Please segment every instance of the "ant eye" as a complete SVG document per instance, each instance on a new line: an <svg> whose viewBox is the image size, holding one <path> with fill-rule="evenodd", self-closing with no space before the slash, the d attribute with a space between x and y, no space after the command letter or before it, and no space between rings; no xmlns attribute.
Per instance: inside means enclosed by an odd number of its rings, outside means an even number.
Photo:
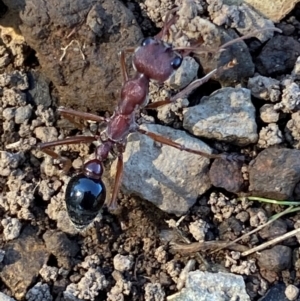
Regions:
<svg viewBox="0 0 300 301"><path fill-rule="evenodd" d="M176 57L172 60L171 65L175 70L179 68L182 62L182 57L178 56Z"/></svg>
<svg viewBox="0 0 300 301"><path fill-rule="evenodd" d="M152 37L148 37L144 39L143 40L141 44L141 46L146 46L154 42L155 41Z"/></svg>

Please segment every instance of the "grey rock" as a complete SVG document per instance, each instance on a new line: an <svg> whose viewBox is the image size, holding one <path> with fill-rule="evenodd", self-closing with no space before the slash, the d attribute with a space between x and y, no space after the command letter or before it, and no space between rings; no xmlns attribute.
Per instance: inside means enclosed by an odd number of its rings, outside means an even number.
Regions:
<svg viewBox="0 0 300 301"><path fill-rule="evenodd" d="M226 24L226 25L236 29L240 34L245 35L249 34L253 32L268 28L273 28L274 26L273 22L265 18L254 10L249 6L245 3L239 6L235 5L229 6L224 3L221 7L214 2L209 2L208 10L213 20L213 22L219 26ZM273 30L265 30L257 33L253 35L263 43L273 36Z"/></svg>
<svg viewBox="0 0 300 301"><path fill-rule="evenodd" d="M23 230L23 232L19 238L6 244L4 248L5 252L5 256L3 262L3 268L0 274L1 279L17 299L22 299L25 295L28 288L38 276L39 272L43 265L47 262L49 255L41 239L38 239L35 231L32 227L28 227Z"/></svg>
<svg viewBox="0 0 300 301"><path fill-rule="evenodd" d="M15 301L15 299L8 296L1 292L0 293L0 301Z"/></svg>
<svg viewBox="0 0 300 301"><path fill-rule="evenodd" d="M273 147L264 150L252 161L250 162L249 171L249 180L250 184L249 189L254 195L259 196L272 198L281 200L286 199L293 199L293 193L297 183L300 181L300 150L284 149L285 148L280 149Z"/></svg>
<svg viewBox="0 0 300 301"><path fill-rule="evenodd" d="M281 102L276 104L274 107L276 110L280 110L285 113L292 113L298 111L300 108L300 87L294 82L290 80L286 80L283 84L285 86L283 90L282 98Z"/></svg>
<svg viewBox="0 0 300 301"><path fill-rule="evenodd" d="M30 118L32 114L32 107L29 103L28 105L20 107L17 108L15 112L15 123L18 124L22 124L29 121Z"/></svg>
<svg viewBox="0 0 300 301"><path fill-rule="evenodd" d="M9 108L5 108L3 111L3 115L2 113L4 119L8 121L11 120L15 117L16 109L14 108L8 107Z"/></svg>
<svg viewBox="0 0 300 301"><path fill-rule="evenodd" d="M256 142L258 138L257 131L257 126L255 120L255 109L251 101L251 97L250 90L243 88L223 88L215 92L208 97L203 97L199 105L185 109L183 113L184 117L183 122L183 127L194 135L211 139L233 143L240 146L244 146Z"/></svg>
<svg viewBox="0 0 300 301"><path fill-rule="evenodd" d="M243 35L246 35L256 30L260 30L268 28L272 28L274 27L274 23L266 18L264 18L249 6L247 4L243 3L242 5L238 7L239 11L239 19L237 23L232 24L232 27L237 29L237 31ZM274 34L272 30L265 30L256 34L255 37L261 41L263 43L267 41L268 39L272 38Z"/></svg>
<svg viewBox="0 0 300 301"><path fill-rule="evenodd" d="M165 299L165 292L160 283L147 283L145 287L145 301L164 301Z"/></svg>
<svg viewBox="0 0 300 301"><path fill-rule="evenodd" d="M39 282L27 292L26 296L26 300L31 301L52 301L53 299L53 297L51 295L49 285L45 283L43 284L40 282Z"/></svg>
<svg viewBox="0 0 300 301"><path fill-rule="evenodd" d="M250 301L250 299L246 292L245 285L243 277L228 273L212 273L199 271L189 272L185 287L178 293L174 295L167 297L167 301L185 301L189 300L194 301L216 301L233 300L237 300Z"/></svg>
<svg viewBox="0 0 300 301"><path fill-rule="evenodd" d="M211 186L208 175L209 159L164 145L159 145L147 136L137 133L129 135L124 157L124 173L122 183L122 188L124 192L137 195L144 199L148 200L158 206L161 210L178 215L186 213L189 208L196 202L198 196L206 192ZM183 131L175 130L171 128L153 124L140 126L143 129L160 134L186 146L187 147L211 153L211 149L206 144L199 140L190 136ZM116 164L113 164L111 172L114 176Z"/></svg>
<svg viewBox="0 0 300 301"><path fill-rule="evenodd" d="M292 252L291 248L286 246L280 245L276 245L270 249L264 250L260 252L257 254L258 264L260 267L266 269L270 271L280 272L281 271L289 268L291 264L292 258Z"/></svg>
<svg viewBox="0 0 300 301"><path fill-rule="evenodd" d="M247 87L251 90L251 93L254 97L265 100L269 100L272 102L276 102L280 100L280 94L281 96L280 87L280 82L277 80L272 78L266 77L259 75L258 75L251 78L249 78Z"/></svg>

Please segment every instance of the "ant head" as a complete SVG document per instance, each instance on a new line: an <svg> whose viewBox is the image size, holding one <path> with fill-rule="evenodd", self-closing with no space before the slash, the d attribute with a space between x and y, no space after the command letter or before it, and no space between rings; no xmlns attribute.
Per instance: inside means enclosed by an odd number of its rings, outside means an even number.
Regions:
<svg viewBox="0 0 300 301"><path fill-rule="evenodd" d="M167 80L171 76L174 71L179 68L182 62L182 56L176 51L172 47L172 46L156 38L149 37L143 40L140 47L138 47L133 56L133 65L137 72L143 74L150 79L156 80L161 83Z"/></svg>

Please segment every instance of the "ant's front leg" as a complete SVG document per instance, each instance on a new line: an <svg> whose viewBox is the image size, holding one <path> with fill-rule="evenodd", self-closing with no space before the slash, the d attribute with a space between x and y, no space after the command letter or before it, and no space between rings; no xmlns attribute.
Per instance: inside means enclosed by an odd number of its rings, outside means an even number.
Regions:
<svg viewBox="0 0 300 301"><path fill-rule="evenodd" d="M37 146L38 150L40 150L54 159L57 159L63 166L63 172L66 173L71 169L72 164L71 160L67 158L60 155L51 149L51 147L55 147L55 146L72 144L87 143L91 143L97 140L97 138L92 136L77 136L73 137L70 137L60 140L49 142L39 143Z"/></svg>
<svg viewBox="0 0 300 301"><path fill-rule="evenodd" d="M185 147L185 146L170 139L155 133L149 132L140 128L137 131L149 137L153 140L160 143L173 147L180 150L195 154L197 154L210 159L221 159L229 161L239 161L243 162L245 158L244 157L243 155L235 154L229 154L225 153L219 154L209 154L202 151L189 148Z"/></svg>
<svg viewBox="0 0 300 301"><path fill-rule="evenodd" d="M133 53L135 49L136 48L128 48L121 50L119 54L120 59L121 73L122 71L123 86L125 82L128 81L128 73L126 67L125 53Z"/></svg>

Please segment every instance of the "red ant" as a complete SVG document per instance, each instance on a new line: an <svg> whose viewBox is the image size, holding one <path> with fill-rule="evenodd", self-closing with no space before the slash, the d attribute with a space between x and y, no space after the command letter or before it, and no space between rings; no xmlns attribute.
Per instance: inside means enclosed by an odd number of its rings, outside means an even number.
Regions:
<svg viewBox="0 0 300 301"><path fill-rule="evenodd" d="M135 70L135 76L129 80L125 64L125 51L121 52L120 56L122 73L124 81L121 91L121 97L113 114L110 118L106 118L92 114L77 111L60 107L58 110L63 117L70 118L78 117L85 120L106 123L106 128L97 136L77 136L51 142L39 143L38 148L55 159L59 159L64 165L64 172L68 171L71 166L70 160L62 157L49 148L60 145L80 143L90 143L99 140L103 143L95 149L95 159L86 162L81 173L72 177L67 186L65 196L67 211L72 222L79 228L85 227L94 219L105 202L106 196L106 188L101 178L103 173L103 161L107 159L109 152L114 151L117 155L117 171L111 200L106 203L108 207L115 208L117 195L120 187L123 170L123 153L125 148L127 136L131 133L137 131L148 136L157 142L182 150L209 158L219 158L227 160L243 160L243 156L235 154L208 154L201 151L191 149L160 135L143 130L135 121L136 112L145 107L153 109L184 97L207 81L215 74L220 71L234 66L234 61L220 68L215 69L202 78L196 80L170 99L153 103L148 106L149 80L154 80L160 83L164 83L181 64L184 57L198 47L190 47L177 49L163 41L162 38L176 19L174 15L170 20L166 22L160 33L155 36L144 39L140 46L135 49L128 49L127 52L133 52L132 63ZM219 52L232 43L249 37L250 35L232 41L223 45Z"/></svg>

